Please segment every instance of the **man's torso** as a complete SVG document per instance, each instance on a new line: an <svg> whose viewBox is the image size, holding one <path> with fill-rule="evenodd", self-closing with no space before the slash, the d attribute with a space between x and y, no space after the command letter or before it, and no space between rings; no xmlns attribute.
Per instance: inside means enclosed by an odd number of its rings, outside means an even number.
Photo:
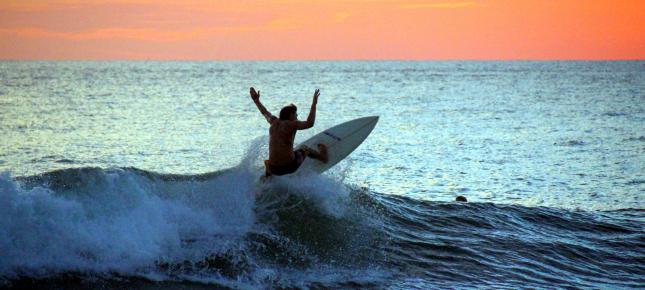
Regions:
<svg viewBox="0 0 645 290"><path fill-rule="evenodd" d="M296 132L296 128L288 121L278 120L270 126L269 161L272 165L284 165L293 162L294 158L293 146Z"/></svg>

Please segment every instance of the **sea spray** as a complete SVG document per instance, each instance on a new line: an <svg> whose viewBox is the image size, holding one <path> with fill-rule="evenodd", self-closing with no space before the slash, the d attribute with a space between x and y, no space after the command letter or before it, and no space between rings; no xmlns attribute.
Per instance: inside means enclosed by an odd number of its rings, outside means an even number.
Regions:
<svg viewBox="0 0 645 290"><path fill-rule="evenodd" d="M87 275L137 277L161 281L178 279L247 288L262 285L289 285L297 277L316 280L315 274L324 271L335 278L337 271L353 273L361 263L368 261L372 239L369 234L369 224L360 211L352 210L351 188L340 181L338 173L327 176L302 172L294 175L272 178L265 182L261 180L267 140L266 136L252 141L238 166L215 172L197 175L162 174L134 168L73 168L48 172L32 176L13 178L7 173L1 176L0 207L2 216L0 245L3 253L0 257L0 275L3 279L51 277L72 273Z"/></svg>
<svg viewBox="0 0 645 290"><path fill-rule="evenodd" d="M238 239L247 232L254 222L252 197L244 194L249 191L239 186L239 181L245 177L234 173L224 174L210 181L202 182L185 182L180 187L175 183L146 178L127 170L119 169L70 170L66 175L75 177L69 180L92 180L57 192L42 185L24 189L7 174L1 176L0 201L2 226L0 240L0 268L2 276L23 275L34 275L70 271L91 271L102 272L111 271L124 274L131 274L137 271L147 271L158 260L177 260L202 258L212 252L225 251L229 244L216 242L217 239L228 240ZM186 247L183 241L200 239L201 236L214 241L207 247Z"/></svg>

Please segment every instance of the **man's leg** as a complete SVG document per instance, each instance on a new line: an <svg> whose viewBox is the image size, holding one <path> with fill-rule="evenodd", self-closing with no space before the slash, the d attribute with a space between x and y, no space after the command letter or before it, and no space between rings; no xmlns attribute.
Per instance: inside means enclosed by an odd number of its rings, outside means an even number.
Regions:
<svg viewBox="0 0 645 290"><path fill-rule="evenodd" d="M327 147L323 144L318 144L318 151L316 151L306 146L302 146L302 148L306 155L311 158L318 160L324 163L328 163Z"/></svg>
<svg viewBox="0 0 645 290"><path fill-rule="evenodd" d="M271 174L269 166L269 160L265 160L264 162L265 168L265 175L261 177L261 181L264 181L270 177L271 177L272 174Z"/></svg>

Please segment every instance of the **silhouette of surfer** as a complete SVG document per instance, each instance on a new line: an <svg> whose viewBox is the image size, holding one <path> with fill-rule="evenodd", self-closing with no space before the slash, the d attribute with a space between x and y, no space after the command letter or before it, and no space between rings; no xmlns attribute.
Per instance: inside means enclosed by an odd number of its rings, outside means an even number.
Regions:
<svg viewBox="0 0 645 290"><path fill-rule="evenodd" d="M279 118L271 114L263 105L260 101L260 91L250 87L250 95L259 110L270 125L269 133L270 137L269 144L269 159L265 161L266 177L273 175L283 175L293 173L297 170L307 157L313 158L325 163L327 162L327 148L322 144L318 144L318 152L312 149L304 146L294 151L294 143L295 135L298 130L304 130L314 126L317 101L320 94L318 88L314 93L310 111L306 121L299 121L297 118L297 107L293 104L283 107L280 112Z"/></svg>

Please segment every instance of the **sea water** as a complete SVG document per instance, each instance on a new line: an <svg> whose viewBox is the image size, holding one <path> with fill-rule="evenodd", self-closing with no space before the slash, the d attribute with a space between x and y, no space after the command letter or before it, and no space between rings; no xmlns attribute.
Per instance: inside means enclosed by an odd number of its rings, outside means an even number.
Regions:
<svg viewBox="0 0 645 290"><path fill-rule="evenodd" d="M587 62L396 62L392 61L312 62L6 62L0 64L0 286L110 287L357 288L567 288L643 288L645 284L645 61ZM284 105L297 104L300 118L306 119L314 89L321 89L314 128L297 133L296 143L338 123L365 116L381 116L375 130L355 152L323 176L304 174L259 183L263 160L267 158L268 125L247 94L250 86L260 90L262 103L275 115ZM458 194L467 197L468 203L453 202Z"/></svg>

